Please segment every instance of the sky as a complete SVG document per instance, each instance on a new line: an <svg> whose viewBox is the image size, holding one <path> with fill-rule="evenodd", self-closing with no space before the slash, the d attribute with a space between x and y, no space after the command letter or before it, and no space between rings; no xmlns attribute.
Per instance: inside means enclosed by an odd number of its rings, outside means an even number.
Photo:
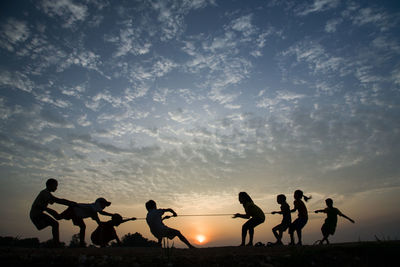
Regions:
<svg viewBox="0 0 400 267"><path fill-rule="evenodd" d="M51 229L38 231L28 218L32 202L51 176L60 182L55 196L83 203L90 203L102 196L113 203L106 211L141 218L146 216L145 202L153 198L161 208L172 208L179 214L224 214L245 213L238 200L238 193L245 190L265 213L280 209L275 196L284 193L293 208L293 193L297 188L314 197L306 204L310 212L325 207L325 199L330 197L343 213L355 220L355 225L340 217L334 242L400 238L400 166L400 1L368 1L314 0L307 1L161 0L145 1L77 0L6 0L0 2L0 186L0 236L38 237L43 241L51 238ZM199 246L239 245L242 220L228 217L178 217L167 220L165 224L179 229L192 242ZM310 219L303 231L304 243L311 244L321 237L320 228L325 218L323 214L310 214ZM274 241L271 229L282 220L280 216L267 214L266 222L256 228L255 241ZM117 228L120 237L127 233L139 232L148 239L154 240L144 220L126 223ZM68 242L78 230L69 220L60 222L61 241ZM88 218L87 239L96 224ZM67 207L56 204L51 207L60 212ZM206 236L202 244L196 239L197 234ZM286 232L284 242L289 240ZM175 240L178 247L183 244Z"/></svg>

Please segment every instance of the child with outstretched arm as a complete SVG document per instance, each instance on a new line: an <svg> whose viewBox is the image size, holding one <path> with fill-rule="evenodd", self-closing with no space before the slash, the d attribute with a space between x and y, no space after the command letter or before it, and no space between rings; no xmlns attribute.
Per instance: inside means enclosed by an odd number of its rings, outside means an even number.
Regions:
<svg viewBox="0 0 400 267"><path fill-rule="evenodd" d="M323 238L320 242L321 245L325 240L327 244L329 244L329 240L328 239L329 235L333 235L335 232L337 224L338 215L345 218L354 224L354 220L353 220L345 215L338 209L334 207L333 206L333 199L329 198L325 200L327 207L327 208L319 210L315 210L315 213L325 213L327 214L327 218L326 218L324 223L321 228L321 233L322 231Z"/></svg>
<svg viewBox="0 0 400 267"><path fill-rule="evenodd" d="M241 214L237 213L233 215L233 218L239 218L250 219L245 223L243 224L242 229L242 241L240 246L245 246L245 243L247 232L249 232L249 241L247 246L253 246L254 228L265 221L265 215L263 211L256 205L254 203L249 195L245 192L239 192L239 201L243 206L245 210L246 214Z"/></svg>
<svg viewBox="0 0 400 267"><path fill-rule="evenodd" d="M171 217L172 216L165 216L163 219L162 216L166 211L172 213L173 217L176 217L177 215L175 211L171 209L158 209L155 200L149 200L145 205L148 212L146 218L146 220L152 234L157 238L159 246L161 246L162 238L165 237L172 239L175 237L177 237L190 248L194 248L186 238L182 235L180 231L169 227L165 225L162 221Z"/></svg>
<svg viewBox="0 0 400 267"><path fill-rule="evenodd" d="M295 219L291 224L289 228L290 239L291 239L290 245L294 245L294 232L296 231L298 237L298 241L297 245L302 245L302 228L307 224L308 218L308 212L306 207L303 201L302 200L303 197L306 202L312 197L306 197L301 190L296 190L294 193L294 207L295 208L290 211L293 212L298 211L298 218Z"/></svg>
<svg viewBox="0 0 400 267"><path fill-rule="evenodd" d="M101 222L96 229L92 232L91 237L91 239L92 243L101 247L106 247L110 241L115 240L116 240L119 245L121 244L121 243L115 229L116 226L118 226L123 223L129 221L133 221L137 219L134 217L126 219L123 219L120 214L112 214L112 219L106 222Z"/></svg>
<svg viewBox="0 0 400 267"><path fill-rule="evenodd" d="M282 214L283 217L281 223L273 228L272 227L272 231L277 240L274 244L277 245L283 245L282 241L282 237L283 233L284 232L288 229L291 223L291 212L290 207L286 201L286 196L282 194L281 194L277 196L277 203L281 205L280 207L281 211L274 211L270 213L273 214Z"/></svg>
<svg viewBox="0 0 400 267"><path fill-rule="evenodd" d="M85 232L86 226L83 220L85 218L91 218L96 221L99 226L101 222L98 216L98 213L102 215L109 216L111 217L113 214L104 211L105 207L109 206L112 204L103 198L99 198L93 203L88 204L84 203L80 203L74 207L70 207L60 214L60 219L64 219L68 220L72 219L73 224L80 228L79 239L80 237L80 247L86 247L85 240Z"/></svg>
<svg viewBox="0 0 400 267"><path fill-rule="evenodd" d="M76 205L76 203L65 199L61 199L54 196L50 193L57 191L58 183L56 179L51 178L46 181L46 188L40 192L34 201L31 208L30 213L30 219L39 231L49 226L53 227L52 228L53 241L55 246L60 246L59 237L59 223L51 217L43 212L46 212L51 215L56 219L59 219L59 214L54 210L47 207L50 204L58 203L59 204L66 205L71 207Z"/></svg>

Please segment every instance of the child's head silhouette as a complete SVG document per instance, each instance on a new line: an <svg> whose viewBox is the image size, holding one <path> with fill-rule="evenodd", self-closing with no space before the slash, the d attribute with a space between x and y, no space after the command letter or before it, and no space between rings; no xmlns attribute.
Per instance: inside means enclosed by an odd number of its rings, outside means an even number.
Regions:
<svg viewBox="0 0 400 267"><path fill-rule="evenodd" d="M156 202L153 200L149 200L145 205L147 210L156 209L157 205L156 207Z"/></svg>
<svg viewBox="0 0 400 267"><path fill-rule="evenodd" d="M245 192L240 192L239 195L239 202L243 204L243 203L252 202L253 202L250 196Z"/></svg>
<svg viewBox="0 0 400 267"><path fill-rule="evenodd" d="M51 192L53 192L57 190L58 184L57 180L53 178L51 178L47 180L46 183L46 188Z"/></svg>
<svg viewBox="0 0 400 267"><path fill-rule="evenodd" d="M333 205L333 200L331 198L327 198L325 201L327 206L330 207L334 206Z"/></svg>
<svg viewBox="0 0 400 267"><path fill-rule="evenodd" d="M283 194L279 194L277 197L277 203L281 204L285 202L286 200L286 196Z"/></svg>
<svg viewBox="0 0 400 267"><path fill-rule="evenodd" d="M301 198L305 198L303 199L307 202L310 198L311 200L311 197L312 196L308 197L304 195L302 190L296 190L294 193L294 198L297 200L301 200Z"/></svg>
<svg viewBox="0 0 400 267"><path fill-rule="evenodd" d="M123 220L122 216L119 214L113 214L112 217L112 221L115 226L117 226L121 224Z"/></svg>

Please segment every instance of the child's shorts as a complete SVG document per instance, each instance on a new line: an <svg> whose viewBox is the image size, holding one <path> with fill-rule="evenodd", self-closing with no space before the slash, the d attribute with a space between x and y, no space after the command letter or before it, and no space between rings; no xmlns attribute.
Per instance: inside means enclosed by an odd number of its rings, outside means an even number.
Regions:
<svg viewBox="0 0 400 267"><path fill-rule="evenodd" d="M328 223L325 222L322 226L321 229L323 235L332 235L334 234L336 229L336 225Z"/></svg>
<svg viewBox="0 0 400 267"><path fill-rule="evenodd" d="M76 216L75 212L73 207L68 207L67 209L60 214L61 219L65 219L68 220L72 219L73 223L73 224L78 226L84 224L84 222L82 218Z"/></svg>
<svg viewBox="0 0 400 267"><path fill-rule="evenodd" d="M41 213L42 214L32 215L31 213L30 218L31 220L38 230L41 230L51 225L56 221L48 215Z"/></svg>
<svg viewBox="0 0 400 267"><path fill-rule="evenodd" d="M301 230L306 224L308 220L308 218L298 218L294 221L293 221L289 228L289 231L292 232L296 230Z"/></svg>
<svg viewBox="0 0 400 267"><path fill-rule="evenodd" d="M172 228L166 227L165 227L159 233L158 232L156 236L158 239L162 239L163 237L167 237L168 239L172 239L178 235L179 235L180 232L177 230Z"/></svg>
<svg viewBox="0 0 400 267"><path fill-rule="evenodd" d="M277 230L283 232L284 232L289 228L290 224L288 223L282 223L278 225L273 228Z"/></svg>

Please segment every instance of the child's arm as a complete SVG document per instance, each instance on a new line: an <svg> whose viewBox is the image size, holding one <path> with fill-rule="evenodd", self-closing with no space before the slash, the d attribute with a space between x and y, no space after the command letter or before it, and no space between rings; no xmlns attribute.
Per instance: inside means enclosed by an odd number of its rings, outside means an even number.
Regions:
<svg viewBox="0 0 400 267"><path fill-rule="evenodd" d="M324 212L325 214L325 210L323 209L319 210L315 210L315 213Z"/></svg>
<svg viewBox="0 0 400 267"><path fill-rule="evenodd" d="M96 221L98 225L101 225L102 223L99 218L97 213L94 213L96 214L92 216L92 219Z"/></svg>
<svg viewBox="0 0 400 267"><path fill-rule="evenodd" d="M292 213L294 212L297 211L297 207L296 203L298 202L294 201L294 208L289 211Z"/></svg>
<svg viewBox="0 0 400 267"><path fill-rule="evenodd" d="M53 197L53 202L64 205L69 206L76 206L77 204L76 202L67 200L65 199L61 199L54 196Z"/></svg>
<svg viewBox="0 0 400 267"><path fill-rule="evenodd" d="M271 214L283 214L282 211L272 211Z"/></svg>
<svg viewBox="0 0 400 267"><path fill-rule="evenodd" d="M172 214L175 218L177 215L177 214L173 209L169 208L167 209L163 209L163 212L168 212L172 213Z"/></svg>
<svg viewBox="0 0 400 267"><path fill-rule="evenodd" d="M343 217L349 220L350 222L355 223L354 220L353 220L347 216L342 213L338 210L338 215Z"/></svg>
<svg viewBox="0 0 400 267"><path fill-rule="evenodd" d="M252 216L245 214L241 214L238 213L234 214L232 218L241 218L248 219Z"/></svg>
<svg viewBox="0 0 400 267"><path fill-rule="evenodd" d="M112 217L110 216L114 215L105 211L100 211L98 212L102 215L108 216Z"/></svg>

